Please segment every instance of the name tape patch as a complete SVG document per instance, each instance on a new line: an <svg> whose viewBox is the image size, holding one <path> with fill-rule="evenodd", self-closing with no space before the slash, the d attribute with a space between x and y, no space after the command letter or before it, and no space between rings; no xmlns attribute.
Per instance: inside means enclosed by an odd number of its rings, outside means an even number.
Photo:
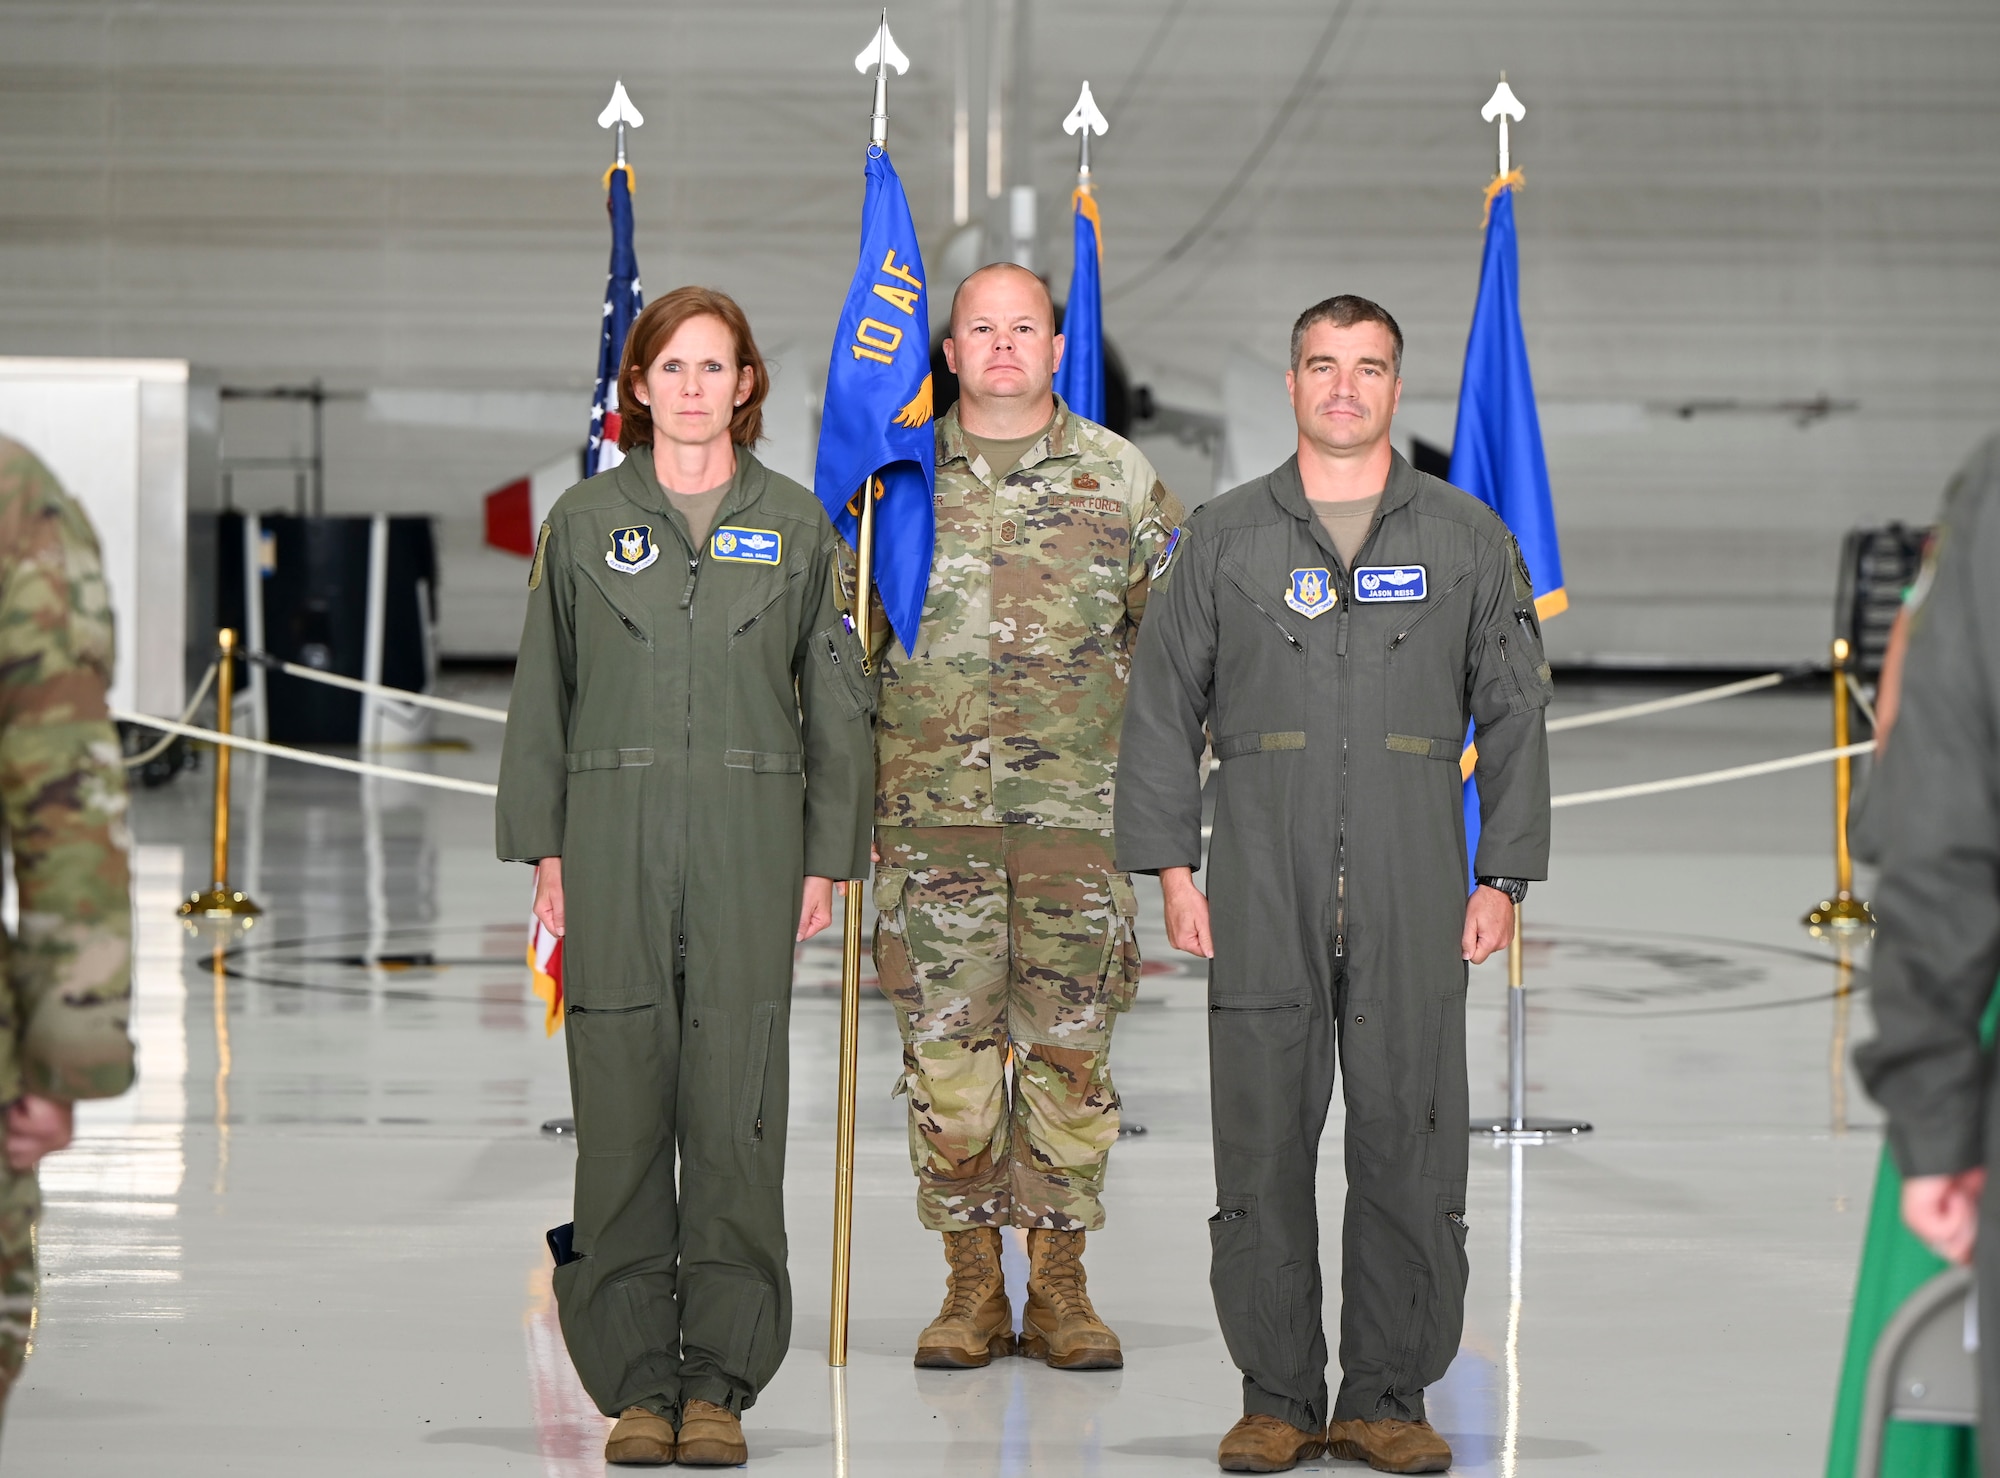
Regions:
<svg viewBox="0 0 2000 1478"><path fill-rule="evenodd" d="M718 560L776 565L782 562L782 535L774 531L735 527L723 527L715 530L710 538L710 556Z"/></svg>
<svg viewBox="0 0 2000 1478"><path fill-rule="evenodd" d="M612 530L610 535L611 547L605 554L606 564L615 571L630 574L645 570L657 560L659 552L651 534L650 526L641 525Z"/></svg>
<svg viewBox="0 0 2000 1478"><path fill-rule="evenodd" d="M1316 567L1291 571L1289 586L1284 595L1285 605L1309 618L1316 618L1338 605L1338 594L1332 583L1329 569Z"/></svg>
<svg viewBox="0 0 2000 1478"><path fill-rule="evenodd" d="M1354 571L1355 600L1359 602L1399 602L1424 600L1427 595L1427 582L1425 566L1412 564L1382 567L1361 567Z"/></svg>

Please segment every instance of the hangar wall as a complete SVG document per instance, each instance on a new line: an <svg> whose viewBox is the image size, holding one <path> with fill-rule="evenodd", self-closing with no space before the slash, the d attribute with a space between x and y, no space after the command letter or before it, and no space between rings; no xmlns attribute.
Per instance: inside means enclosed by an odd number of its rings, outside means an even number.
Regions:
<svg viewBox="0 0 2000 1478"><path fill-rule="evenodd" d="M1056 126L1086 76L1113 123L1094 151L1106 227L1107 322L1136 375L1170 403L1213 412L1254 405L1281 369L1290 316L1328 291L1362 291L1391 306L1408 331L1405 428L1446 440L1478 265L1479 203L1493 148L1477 110L1503 67L1521 99L1523 301L1569 568L1573 611L1549 628L1557 660L1728 664L1816 657L1826 636L1838 534L1854 520L1928 517L1947 472L2000 416L2000 99L1985 72L2000 14L1979 0L1546 3L1498 8L1471 0L1349 6L1315 78L1299 69L1334 12L1306 1L915 0L892 17L913 72L895 86L892 144L934 259L952 231L953 48L969 6L1030 4L1039 261L1066 281L1072 146ZM852 258L867 97L850 64L870 25L866 8L760 0L719 7L452 0L227 0L170 6L9 0L0 6L0 343L9 353L181 358L211 368L225 383L572 394L583 425L607 248L600 181L609 146L593 122L617 70L649 119L635 138L639 262L649 291L701 280L739 295L767 345L796 348L806 403ZM571 437L541 418L474 426L385 422L360 398L327 408L327 510L437 514L446 652L504 650L522 571L479 545L479 495L560 453ZM300 423L288 407L230 403L224 449L240 457L298 450ZM290 507L288 479L237 477L240 505ZM1175 482L1193 489L1208 468L1184 446L1154 447ZM1244 414L1228 459L1251 470L1271 455ZM1297 105L1254 171L1244 165L1296 85ZM1164 265L1211 204L1233 189L1226 210ZM1781 409L1824 398L1834 410L1817 420Z"/></svg>

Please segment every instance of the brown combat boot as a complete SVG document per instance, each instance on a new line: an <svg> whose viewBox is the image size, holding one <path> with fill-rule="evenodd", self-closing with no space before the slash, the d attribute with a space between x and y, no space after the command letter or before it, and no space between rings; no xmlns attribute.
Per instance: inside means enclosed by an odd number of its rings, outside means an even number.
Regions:
<svg viewBox="0 0 2000 1478"><path fill-rule="evenodd" d="M949 1268L947 1292L939 1314L921 1333L913 1364L919 1368L960 1369L985 1367L993 1357L1014 1353L1011 1306L1006 1291L1001 1259L1001 1233L996 1227L981 1226L942 1234Z"/></svg>
<svg viewBox="0 0 2000 1478"><path fill-rule="evenodd" d="M1088 1370L1122 1368L1122 1350L1117 1336L1098 1317L1089 1298L1081 1259L1085 1244L1084 1232L1034 1229L1028 1231L1029 1262L1028 1299L1022 1318L1021 1353L1061 1369Z"/></svg>
<svg viewBox="0 0 2000 1478"><path fill-rule="evenodd" d="M606 1463L663 1466L672 1464L676 1456L675 1430L666 1418L643 1407L633 1405L621 1413L606 1442L605 1459Z"/></svg>
<svg viewBox="0 0 2000 1478"><path fill-rule="evenodd" d="M1217 1453L1218 1464L1224 1471L1265 1473L1289 1471L1300 1461L1319 1457L1325 1447L1324 1434L1318 1431L1299 1429L1272 1414L1256 1413L1243 1416L1222 1440Z"/></svg>
<svg viewBox="0 0 2000 1478"><path fill-rule="evenodd" d="M1449 1444L1425 1421L1412 1422L1390 1419L1375 1421L1332 1421L1327 1432L1327 1452L1333 1456L1365 1462L1378 1471L1402 1474L1444 1472L1450 1467L1453 1457Z"/></svg>
<svg viewBox="0 0 2000 1478"><path fill-rule="evenodd" d="M681 1466L737 1466L747 1462L748 1453L739 1418L726 1408L700 1399L692 1399L683 1404L677 1459Z"/></svg>

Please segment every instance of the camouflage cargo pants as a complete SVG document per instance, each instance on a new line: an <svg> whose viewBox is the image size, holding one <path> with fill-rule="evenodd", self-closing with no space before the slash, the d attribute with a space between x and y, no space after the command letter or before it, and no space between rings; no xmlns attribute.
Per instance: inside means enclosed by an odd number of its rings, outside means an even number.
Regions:
<svg viewBox="0 0 2000 1478"><path fill-rule="evenodd" d="M16 1174L0 1162L0 1412L31 1349L36 1303L35 1237L41 1202L36 1174Z"/></svg>
<svg viewBox="0 0 2000 1478"><path fill-rule="evenodd" d="M1093 1230L1103 1226L1101 1195L1108 1152L1118 1136L1119 1104L1107 1064L1112 1022L1133 1001L1140 965L1134 926L1136 900L1129 877L1114 870L1112 836L1092 831L1012 825L878 829L875 957L882 990L898 1007L905 1059L898 1091L909 1094L911 1152L923 1225L938 1232L987 1225Z"/></svg>

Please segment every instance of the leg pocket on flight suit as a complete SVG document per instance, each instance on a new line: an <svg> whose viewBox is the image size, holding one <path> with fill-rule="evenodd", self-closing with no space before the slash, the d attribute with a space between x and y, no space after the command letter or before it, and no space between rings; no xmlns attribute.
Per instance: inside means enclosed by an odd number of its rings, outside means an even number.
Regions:
<svg viewBox="0 0 2000 1478"><path fill-rule="evenodd" d="M1468 1165L1469 1136L1444 1131L1470 1118L1466 1078L1466 997L1462 988L1433 1001L1425 1037L1426 1111L1420 1129L1426 1136L1423 1142L1423 1174L1434 1181L1441 1180L1456 1186L1461 1199Z"/></svg>
<svg viewBox="0 0 2000 1478"><path fill-rule="evenodd" d="M1256 1197L1223 1195L1217 1212L1208 1219L1212 1254L1210 1280L1212 1293L1230 1359L1241 1371L1267 1368L1272 1351L1259 1347L1264 1344L1258 1294L1258 1261L1259 1223Z"/></svg>
<svg viewBox="0 0 2000 1478"><path fill-rule="evenodd" d="M778 1091L788 1070L787 1045L778 1002L757 1003L749 1020L747 1049L734 1135L746 1162L746 1179L752 1184L766 1186L782 1185L785 1143L782 1093Z"/></svg>
<svg viewBox="0 0 2000 1478"><path fill-rule="evenodd" d="M564 1015L579 1154L586 1156L627 1155L655 1143L665 1134L664 1105L665 1099L657 1007L652 1004L611 1009L586 1009L572 1005Z"/></svg>
<svg viewBox="0 0 2000 1478"><path fill-rule="evenodd" d="M782 1354L775 1290L763 1281L749 1276L704 1269L699 1296L689 1297L690 1289L683 1287L683 1300L690 1314L683 1333L684 1365L693 1363L697 1353L706 1354L721 1371L759 1389L773 1376Z"/></svg>
<svg viewBox="0 0 2000 1478"><path fill-rule="evenodd" d="M554 1281L565 1344L583 1386L601 1408L614 1412L625 1404L669 1389L677 1369L677 1314L670 1281L657 1272L633 1275L598 1288L587 1306L578 1307L574 1285L590 1264L587 1258L557 1268Z"/></svg>
<svg viewBox="0 0 2000 1478"><path fill-rule="evenodd" d="M1307 1003L1291 994L1212 996L1209 1009L1212 1108L1215 1138L1220 1147L1265 1156L1298 1136L1302 1103L1301 1082L1306 1049Z"/></svg>
<svg viewBox="0 0 2000 1478"><path fill-rule="evenodd" d="M1137 897L1129 874L1113 873L1109 877L1113 903L1102 973L1104 1001L1109 1012L1116 1013L1127 1010L1135 1003L1142 963L1136 936Z"/></svg>

